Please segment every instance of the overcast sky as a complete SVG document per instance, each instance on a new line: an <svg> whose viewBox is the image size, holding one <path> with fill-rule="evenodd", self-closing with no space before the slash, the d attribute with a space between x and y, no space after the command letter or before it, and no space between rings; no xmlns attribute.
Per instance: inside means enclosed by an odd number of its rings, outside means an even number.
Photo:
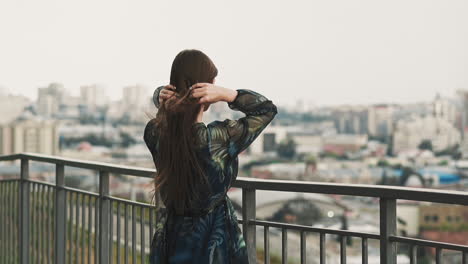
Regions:
<svg viewBox="0 0 468 264"><path fill-rule="evenodd" d="M122 86L139 83L154 87L168 82L172 60L180 50L188 48L200 49L213 59L219 70L217 81L219 85L235 89L243 88L257 90L280 105L291 104L300 98L315 105L330 105L352 103L405 102L431 100L437 92L452 97L457 88L468 88L468 1L461 0L439 1L426 0L362 1L341 0L337 1L274 1L270 0L220 1L103 0L36 0L30 1L0 0L0 85L15 93L21 93L35 99L38 87L46 86L51 82L61 82L74 94L78 94L80 85L96 83L105 85L112 100L120 98Z"/></svg>

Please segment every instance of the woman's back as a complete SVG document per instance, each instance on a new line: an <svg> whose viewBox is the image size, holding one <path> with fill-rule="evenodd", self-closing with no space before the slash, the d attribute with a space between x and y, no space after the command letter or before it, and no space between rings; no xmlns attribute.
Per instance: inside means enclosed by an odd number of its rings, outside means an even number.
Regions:
<svg viewBox="0 0 468 264"><path fill-rule="evenodd" d="M187 209L183 215L178 215L171 209L162 209L156 232L153 238L151 253L151 263L190 263L248 263L246 246L241 232L238 226L235 212L229 199L226 194L237 175L238 169L238 155L250 145L271 121L277 113L277 108L272 102L262 95L251 90L239 89L235 100L227 104L233 110L242 111L246 116L236 120L215 121L206 125L202 122L197 122L192 125L194 139L196 143L196 151L198 159L208 178L208 185L192 186L200 194L201 200L192 207ZM159 153L158 135L155 134L155 123L151 121L145 126L144 139L154 159L165 153ZM162 186L161 195L164 201L167 190ZM154 93L158 96L163 87L159 87Z"/></svg>

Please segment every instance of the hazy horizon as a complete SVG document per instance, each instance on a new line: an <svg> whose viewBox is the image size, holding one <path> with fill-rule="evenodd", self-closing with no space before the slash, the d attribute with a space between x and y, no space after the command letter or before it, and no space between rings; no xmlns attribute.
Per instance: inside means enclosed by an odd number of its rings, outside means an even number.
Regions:
<svg viewBox="0 0 468 264"><path fill-rule="evenodd" d="M343 0L331 2L299 1L238 1L234 2L206 1L187 2L177 1L154 2L150 1L23 1L4 0L0 4L0 32L2 39L0 50L0 84L15 94L23 94L32 99L37 98L37 88L46 86L52 82L62 83L74 95L79 94L79 86L97 83L104 85L110 98L114 100L120 98L124 86L137 84L153 87L167 83L172 60L179 51L186 48L200 49L213 59L219 70L217 84L234 89L254 89L281 105L292 105L299 98L317 106L382 103L407 103L433 100L436 94L453 97L456 89L468 88L468 15L468 1L408 1L378 2L369 0L356 2Z"/></svg>

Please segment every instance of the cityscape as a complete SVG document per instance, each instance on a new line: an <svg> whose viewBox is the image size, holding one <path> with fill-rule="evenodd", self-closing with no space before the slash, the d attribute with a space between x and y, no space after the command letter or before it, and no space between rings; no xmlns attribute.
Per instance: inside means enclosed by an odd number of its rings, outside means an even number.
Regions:
<svg viewBox="0 0 468 264"><path fill-rule="evenodd" d="M459 89L450 96L434 94L432 101L399 104L339 105L317 107L300 100L293 106L278 105L278 116L239 157L239 177L330 183L397 186L468 192L468 89ZM37 101L20 94L13 94L4 86L0 91L0 155L9 155L23 152L154 169L152 157L143 140L143 130L146 124L157 112L153 99L154 88L139 83L122 87L122 99L108 100L107 87L98 84L82 85L78 96L71 96L65 84L56 82L37 89ZM353 196L262 191L258 189L256 201L256 217L261 220L364 232L379 233L379 206L376 198ZM468 207L415 201L397 200L397 234L406 236L468 246ZM110 174L110 192L113 196L148 203L151 199L152 181L148 179L118 174ZM96 172L81 169L65 168L65 182L67 186L92 192L99 192ZM203 117L206 124L215 120L242 118L242 113L230 110L225 103L215 103ZM29 169L30 179L55 184L55 167L32 161ZM361 263L361 243L350 238L347 242L347 263ZM0 165L0 180L17 177L21 164L14 161ZM327 263L339 263L340 249L339 239L329 239L327 243ZM242 212L242 193L240 188L232 188L228 193L240 216ZM379 245L369 242L369 263L379 263ZM291 234L288 255L297 255L299 251L299 235ZM271 234L271 252L281 251L280 234ZM434 258L436 251L420 248L418 253L421 260ZM312 242L307 252L309 261L319 254L319 245ZM452 263L461 263L462 254L448 252L443 255ZM406 248L400 248L397 263L410 263ZM261 239L257 239L257 249L262 247ZM311 235L310 240L318 239Z"/></svg>

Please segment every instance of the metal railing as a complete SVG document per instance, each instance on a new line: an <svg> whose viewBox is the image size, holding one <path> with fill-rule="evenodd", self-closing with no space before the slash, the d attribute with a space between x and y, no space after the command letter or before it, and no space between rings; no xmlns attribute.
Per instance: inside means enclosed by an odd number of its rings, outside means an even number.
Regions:
<svg viewBox="0 0 468 264"><path fill-rule="evenodd" d="M20 179L0 180L0 263L130 263L146 263L156 218L156 208L148 204L113 197L109 193L109 174L114 173L145 177L153 177L154 170L28 153L0 156L0 161L21 160ZM239 177L232 185L242 189L242 219L238 219L247 245L251 264L257 262L256 248L257 226L264 226L264 262L270 264L270 228L281 228L282 263L287 263L288 231L296 231L300 233L300 263L306 263L306 235L312 233L319 234L319 263L324 264L326 260L326 234L339 235L340 253L340 263L346 263L346 238L356 237L361 239L362 263L368 263L368 239L378 240L380 244L380 264L395 264L397 253L396 247L398 243L409 245L411 254L410 259L411 263L417 263L416 251L418 247L436 248L435 263L442 263L444 250L455 250L462 254L462 264L468 264L468 246L405 237L396 235L396 199L463 205L468 205L468 193L417 188L319 183L297 181L265 180ZM380 199L380 234L330 229L267 221L256 220L256 190L283 191L290 192L332 194L355 196L375 197ZM99 193L94 193L65 186L64 175L65 166L99 171ZM29 161L35 161L56 164L55 184L29 180Z"/></svg>

